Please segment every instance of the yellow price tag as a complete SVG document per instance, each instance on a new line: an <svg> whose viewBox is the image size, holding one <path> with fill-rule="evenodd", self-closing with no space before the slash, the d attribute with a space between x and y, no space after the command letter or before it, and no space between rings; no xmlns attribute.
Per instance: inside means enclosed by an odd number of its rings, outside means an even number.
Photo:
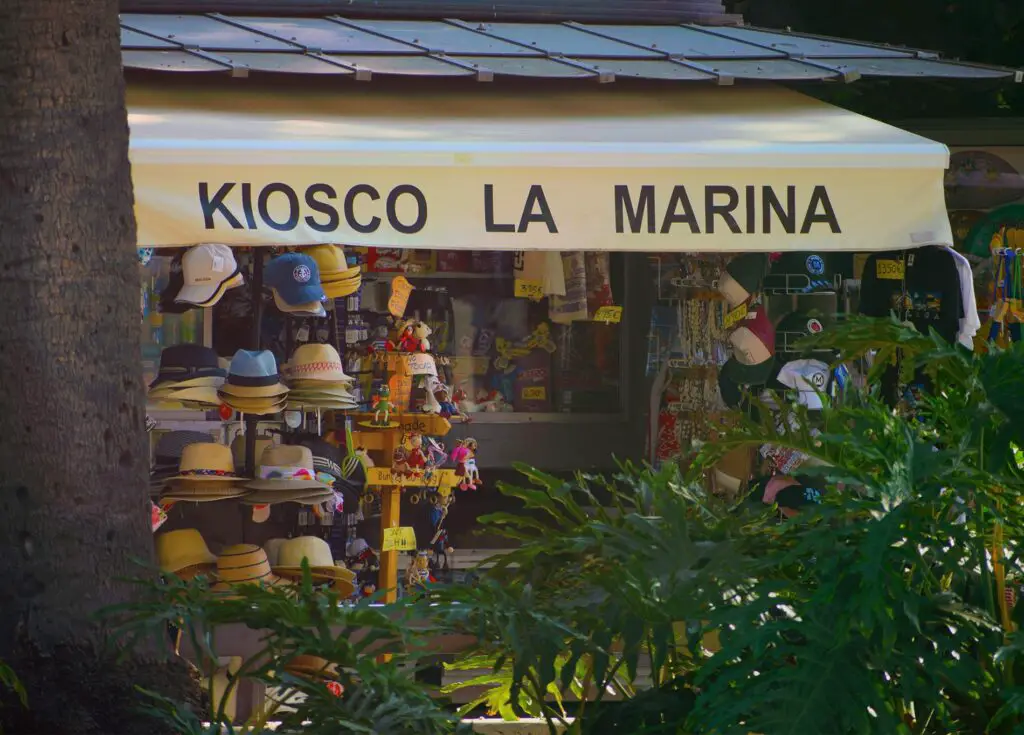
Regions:
<svg viewBox="0 0 1024 735"><path fill-rule="evenodd" d="M414 286L403 276L396 276L393 280L391 286L391 292L388 304L388 311L395 317L401 317L404 313Z"/></svg>
<svg viewBox="0 0 1024 735"><path fill-rule="evenodd" d="M417 543L415 533L412 527L385 528L382 543L382 551L415 551L417 547Z"/></svg>
<svg viewBox="0 0 1024 735"><path fill-rule="evenodd" d="M723 324L726 329L730 328L740 321L746 318L748 314L748 307L746 304L742 304L723 316Z"/></svg>
<svg viewBox="0 0 1024 735"><path fill-rule="evenodd" d="M523 388L522 393L522 398L525 400L546 400L546 388L543 386L531 386Z"/></svg>
<svg viewBox="0 0 1024 735"><path fill-rule="evenodd" d="M539 281L524 279L515 279L514 284L514 296L518 298L527 298L538 301L544 298L543 287L543 283Z"/></svg>
<svg viewBox="0 0 1024 735"><path fill-rule="evenodd" d="M905 265L903 261L889 260L880 260L876 260L876 274L877 278L885 280L903 280L905 276Z"/></svg>
<svg viewBox="0 0 1024 735"><path fill-rule="evenodd" d="M607 324L616 323L620 323L622 318L623 310L623 306L602 306L597 309L594 316L593 321L602 322Z"/></svg>

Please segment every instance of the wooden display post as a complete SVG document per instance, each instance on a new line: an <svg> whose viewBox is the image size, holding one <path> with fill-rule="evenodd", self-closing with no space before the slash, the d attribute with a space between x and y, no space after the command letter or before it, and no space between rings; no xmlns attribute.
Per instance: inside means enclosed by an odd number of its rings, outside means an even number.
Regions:
<svg viewBox="0 0 1024 735"><path fill-rule="evenodd" d="M382 546L386 530L400 527L400 501L402 488L431 486L454 487L457 481L453 470L435 470L429 483L422 478L396 477L390 472L393 453L406 433L417 433L427 436L444 437L452 429L449 421L435 414L393 414L390 421L398 426L378 427L367 426L373 419L373 413L359 413L349 415L358 429L353 428L353 439L357 445L369 451L377 451L385 466L371 468L367 474L367 486L378 487L381 494L381 532ZM380 570L378 580L378 589L384 591L384 602L397 601L398 567L398 550L382 550L380 556Z"/></svg>

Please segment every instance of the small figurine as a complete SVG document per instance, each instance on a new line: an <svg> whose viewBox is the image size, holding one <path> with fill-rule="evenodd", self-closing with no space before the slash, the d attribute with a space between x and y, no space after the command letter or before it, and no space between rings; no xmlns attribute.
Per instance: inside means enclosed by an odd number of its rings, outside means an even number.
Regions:
<svg viewBox="0 0 1024 735"><path fill-rule="evenodd" d="M466 445L465 440L457 440L455 448L452 451L450 457L455 464L455 474L459 481L459 487L462 491L468 489L468 484L466 481L467 470L466 463L470 456L470 451Z"/></svg>
<svg viewBox="0 0 1024 735"><path fill-rule="evenodd" d="M471 419L470 414L476 412L479 408L476 403L469 399L468 393L464 388L460 387L453 392L453 399L460 413L463 417L464 421L468 423Z"/></svg>
<svg viewBox="0 0 1024 735"><path fill-rule="evenodd" d="M424 401L421 410L423 413L434 414L441 414L442 408L434 388L428 382L426 386Z"/></svg>
<svg viewBox="0 0 1024 735"><path fill-rule="evenodd" d="M482 485L476 459L476 453L478 448L478 444L476 440L472 438L466 438L464 441L464 447L469 451L465 461L465 480L466 488L460 485L460 489L468 489L477 490L478 484Z"/></svg>
<svg viewBox="0 0 1024 735"><path fill-rule="evenodd" d="M407 460L410 471L413 476L422 476L427 465L426 456L422 449L423 445L423 436L418 433L412 432L407 434L402 443L408 446L407 456Z"/></svg>
<svg viewBox="0 0 1024 735"><path fill-rule="evenodd" d="M432 334L432 329L422 321L413 320L406 323L401 331L399 339L399 350L403 352L429 352L430 348L429 335Z"/></svg>
<svg viewBox="0 0 1024 735"><path fill-rule="evenodd" d="M393 451L392 474L395 477L408 477L414 474L410 466L408 453L404 447L400 446Z"/></svg>
<svg viewBox="0 0 1024 735"><path fill-rule="evenodd" d="M388 328L386 324L379 324L374 330L372 342L368 345L368 353L383 352L391 352L395 350L395 344L388 338Z"/></svg>
<svg viewBox="0 0 1024 735"><path fill-rule="evenodd" d="M437 581L430 571L430 562L428 552L424 551L419 551L409 567L406 576L406 584L409 589L419 587L426 589L427 585Z"/></svg>
<svg viewBox="0 0 1024 735"><path fill-rule="evenodd" d="M497 390L488 391L482 391L477 395L478 409L487 412L511 412L515 410L507 401L503 393Z"/></svg>
<svg viewBox="0 0 1024 735"><path fill-rule="evenodd" d="M371 406L374 410L373 425L378 426L388 426L390 423L390 415L392 407L390 399L391 393L390 388L387 384L383 384L378 387L376 392L373 397Z"/></svg>
<svg viewBox="0 0 1024 735"><path fill-rule="evenodd" d="M435 389L433 396L438 405L438 413L442 418L463 417L458 407L452 400L450 388L442 384L438 384Z"/></svg>
<svg viewBox="0 0 1024 735"><path fill-rule="evenodd" d="M361 593L363 597L371 597L375 594L376 590L376 585L371 582L367 582L362 585L361 589Z"/></svg>

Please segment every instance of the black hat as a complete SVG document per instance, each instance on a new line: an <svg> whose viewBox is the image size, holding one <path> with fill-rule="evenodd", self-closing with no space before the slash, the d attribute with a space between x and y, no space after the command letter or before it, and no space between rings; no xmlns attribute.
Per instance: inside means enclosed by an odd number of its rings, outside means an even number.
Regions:
<svg viewBox="0 0 1024 735"><path fill-rule="evenodd" d="M789 293L814 293L835 291L837 276L843 272L843 256L837 253L817 252L789 252L781 255L773 264L764 281L764 291L781 291Z"/></svg>
<svg viewBox="0 0 1024 735"><path fill-rule="evenodd" d="M731 259L724 270L746 291L748 295L756 293L761 290L768 259L767 253L746 253Z"/></svg>
<svg viewBox="0 0 1024 735"><path fill-rule="evenodd" d="M181 344L164 348L161 353L158 374L149 387L153 388L164 383L179 383L193 379L211 377L226 377L226 372L220 365L216 352L211 348L196 344Z"/></svg>
<svg viewBox="0 0 1024 735"><path fill-rule="evenodd" d="M365 469L359 460L343 456L341 449L318 437L313 436L302 439L300 443L311 450L314 468L317 473L326 473L335 479L334 487L345 495L345 508L354 508L366 484L366 476Z"/></svg>

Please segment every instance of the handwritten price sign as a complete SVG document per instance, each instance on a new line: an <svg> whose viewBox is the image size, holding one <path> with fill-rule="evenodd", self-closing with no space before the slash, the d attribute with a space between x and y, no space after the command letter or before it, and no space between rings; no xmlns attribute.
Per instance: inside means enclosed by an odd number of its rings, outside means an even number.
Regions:
<svg viewBox="0 0 1024 735"><path fill-rule="evenodd" d="M620 323L622 318L623 310L623 306L603 306L598 308L595 313L593 321L604 322L605 324Z"/></svg>
<svg viewBox="0 0 1024 735"><path fill-rule="evenodd" d="M391 286L391 292L388 304L388 310L396 318L401 317L404 313L414 286L403 276L398 276L393 279Z"/></svg>
<svg viewBox="0 0 1024 735"><path fill-rule="evenodd" d="M382 545L382 551L415 551L417 547L417 543L415 533L412 527L385 528Z"/></svg>
<svg viewBox="0 0 1024 735"><path fill-rule="evenodd" d="M538 281L523 279L515 279L514 284L514 296L518 298L527 298L538 301L544 298L543 283Z"/></svg>
<svg viewBox="0 0 1024 735"><path fill-rule="evenodd" d="M876 274L877 278L885 280L903 280L905 276L905 266L903 261L889 260L880 260L876 260Z"/></svg>

